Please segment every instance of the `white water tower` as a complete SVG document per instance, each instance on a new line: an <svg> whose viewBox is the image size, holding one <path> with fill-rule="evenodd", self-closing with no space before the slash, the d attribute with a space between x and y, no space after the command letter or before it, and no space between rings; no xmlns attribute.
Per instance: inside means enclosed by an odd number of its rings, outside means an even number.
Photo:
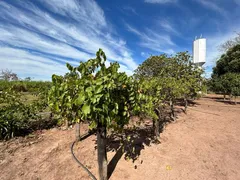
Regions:
<svg viewBox="0 0 240 180"><path fill-rule="evenodd" d="M193 63L200 67L202 67L202 66L206 61L206 39L200 37L198 40L197 37L193 43Z"/></svg>

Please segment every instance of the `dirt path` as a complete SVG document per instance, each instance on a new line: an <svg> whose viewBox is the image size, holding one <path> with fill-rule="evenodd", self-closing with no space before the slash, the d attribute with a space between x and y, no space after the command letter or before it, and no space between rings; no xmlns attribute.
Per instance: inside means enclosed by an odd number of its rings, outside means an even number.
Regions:
<svg viewBox="0 0 240 180"><path fill-rule="evenodd" d="M195 101L198 103L194 107L190 107L187 115L181 113L175 123L168 124L161 135L161 144L146 143L141 146L138 157L135 162L125 160L123 155L118 161L110 179L115 180L121 180L125 179L136 180L217 180L236 180L240 178L240 105L231 105L216 101L210 97ZM79 179L84 180L90 179L85 171L82 170L73 160L70 153L70 148L71 142L74 138L74 130L62 131L56 129L52 129L44 132L38 139L29 139L20 143L19 140L14 140L7 143L0 143L0 180L20 179L24 180L31 179ZM97 176L97 171L95 135L92 135L83 141L75 147L76 154L81 161ZM108 152L109 162L116 152ZM81 132L86 131L86 127L83 127Z"/></svg>

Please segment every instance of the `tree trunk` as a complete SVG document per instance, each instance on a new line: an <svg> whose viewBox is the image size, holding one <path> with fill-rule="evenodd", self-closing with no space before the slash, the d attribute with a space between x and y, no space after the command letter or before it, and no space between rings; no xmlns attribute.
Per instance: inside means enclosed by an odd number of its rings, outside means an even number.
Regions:
<svg viewBox="0 0 240 180"><path fill-rule="evenodd" d="M75 139L76 137L76 142L80 141L81 140L80 131L80 122L76 122L75 127L75 137L76 135Z"/></svg>
<svg viewBox="0 0 240 180"><path fill-rule="evenodd" d="M98 123L97 132L97 140L98 158L98 164L99 176L99 180L106 180L108 179L107 174L107 158L106 143L107 145L106 138L106 127L100 123Z"/></svg>
<svg viewBox="0 0 240 180"><path fill-rule="evenodd" d="M161 115L162 111L160 106L159 108L156 108L155 111L156 115L157 113L158 119L153 122L154 130L155 140L159 141L160 137L160 121L162 121L162 113Z"/></svg>
<svg viewBox="0 0 240 180"><path fill-rule="evenodd" d="M184 111L186 114L187 112L188 102L186 96L184 99L185 104Z"/></svg>
<svg viewBox="0 0 240 180"><path fill-rule="evenodd" d="M174 121L175 119L175 115L173 102L174 101L170 100L170 104L171 112L171 117Z"/></svg>
<svg viewBox="0 0 240 180"><path fill-rule="evenodd" d="M153 121L154 130L155 140L159 140L160 136L159 127L159 121L161 120L158 119Z"/></svg>
<svg viewBox="0 0 240 180"><path fill-rule="evenodd" d="M69 127L69 123L67 117L65 120L65 125L66 131Z"/></svg>

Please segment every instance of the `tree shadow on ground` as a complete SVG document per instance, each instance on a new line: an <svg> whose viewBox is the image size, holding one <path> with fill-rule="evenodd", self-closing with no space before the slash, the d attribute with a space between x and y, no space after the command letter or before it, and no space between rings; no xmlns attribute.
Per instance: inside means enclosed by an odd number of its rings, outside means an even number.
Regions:
<svg viewBox="0 0 240 180"><path fill-rule="evenodd" d="M240 104L240 102L236 102L232 100L219 100L217 99L214 101L223 103L225 104L234 105Z"/></svg>
<svg viewBox="0 0 240 180"><path fill-rule="evenodd" d="M193 106L200 105L200 103L196 102L195 101L190 99L191 100L187 100L188 102L188 106L191 106L189 107ZM183 99L178 99L175 104L175 105L179 106L183 106L184 108L185 104L185 103Z"/></svg>
<svg viewBox="0 0 240 180"><path fill-rule="evenodd" d="M240 102L235 102L235 101L233 98L232 100L229 98L225 98L225 101L223 97L205 97L203 98L211 99L217 102L219 102L225 104L233 105L240 104Z"/></svg>
<svg viewBox="0 0 240 180"><path fill-rule="evenodd" d="M137 118L132 120L128 126L124 128L125 129L121 132L117 131L113 131L108 135L107 140L107 152L116 152L112 159L109 161L108 166L108 178L110 178L116 167L120 159L124 156L124 159L128 161L130 160L134 163L140 156L141 155L141 151L145 149L145 146L151 146L151 144L160 144L162 139L158 140L157 141L154 135L153 121L149 119L139 120L141 119ZM166 107L163 112L163 118L161 122L159 122L159 129L160 135L164 130L165 125L174 121L170 116L170 111L169 107ZM175 106L174 110L176 114L176 118L182 111L181 108L177 107L177 109ZM141 122L140 124L136 125L137 123L135 122ZM95 146L95 149L97 149L97 146ZM137 168L136 164L134 168ZM197 104L195 103L190 103L193 104ZM141 161L142 165L143 161Z"/></svg>
<svg viewBox="0 0 240 180"><path fill-rule="evenodd" d="M108 177L109 179L116 167L118 162L122 157L124 154L124 159L126 160L130 160L134 163L139 157L141 155L141 151L145 149L145 146L151 146L151 144L159 144L160 142L161 141L156 141L154 136L152 124L146 123L144 123L144 125L137 127L132 127L124 129L124 133L113 133L108 137L107 150L108 152L112 151L113 152L115 151L116 153L109 163L108 166ZM161 122L159 123L159 127L160 131L158 132L162 133L164 128L164 125L170 121L172 120L170 118L166 118ZM143 163L143 161L140 162ZM137 168L136 165L135 168Z"/></svg>
<svg viewBox="0 0 240 180"><path fill-rule="evenodd" d="M186 114L185 110L183 109L185 108L179 107L174 107L174 111L176 115L176 119L178 119L178 115L182 113L185 113Z"/></svg>
<svg viewBox="0 0 240 180"><path fill-rule="evenodd" d="M201 105L201 103L197 102L195 102L195 99L188 99L187 102L188 102L187 104L187 108L185 111L185 103L183 99L177 99L175 108L175 112L176 114L180 114L182 113L187 114L189 106L190 107L195 107L199 105Z"/></svg>
<svg viewBox="0 0 240 180"><path fill-rule="evenodd" d="M216 97L210 96L206 96L202 98L217 100L224 100L224 97ZM227 97L226 99L228 99Z"/></svg>

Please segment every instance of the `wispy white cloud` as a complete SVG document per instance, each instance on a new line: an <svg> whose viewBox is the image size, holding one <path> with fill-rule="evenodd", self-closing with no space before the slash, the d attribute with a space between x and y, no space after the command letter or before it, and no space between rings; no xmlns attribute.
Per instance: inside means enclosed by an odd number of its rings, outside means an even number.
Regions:
<svg viewBox="0 0 240 180"><path fill-rule="evenodd" d="M234 0L234 2L238 5L240 5L240 0Z"/></svg>
<svg viewBox="0 0 240 180"><path fill-rule="evenodd" d="M79 51L76 49L70 46L65 43L53 41L49 39L42 37L36 33L33 33L30 31L16 27L10 25L6 26L1 26L0 24L0 40L8 44L18 48L26 48L30 50L35 50L44 53L61 56L63 57L70 58L78 59L82 58L82 60L86 60L91 57L89 54Z"/></svg>
<svg viewBox="0 0 240 180"><path fill-rule="evenodd" d="M138 15L137 11L135 10L136 9L130 6L126 6L122 8L124 9L123 10L131 12L133 14Z"/></svg>
<svg viewBox="0 0 240 180"><path fill-rule="evenodd" d="M172 33L176 35L180 35L180 34L173 26L167 19L162 19L164 20L160 20L158 21L160 26L166 31L170 33Z"/></svg>
<svg viewBox="0 0 240 180"><path fill-rule="evenodd" d="M93 0L84 0L80 1L76 0L53 0L49 1L41 0L37 0L43 3L46 3L50 11L54 12L55 13L70 17L76 21L84 24L90 27L98 26L103 27L107 26L107 24L103 10L101 9L97 3Z"/></svg>
<svg viewBox="0 0 240 180"><path fill-rule="evenodd" d="M144 32L142 30L141 32L135 28L130 25L126 23L125 23L127 30L133 33L139 37L140 38L140 42L139 45L148 49L158 52L162 52L170 54L174 54L174 49L173 51L172 47L176 47L175 43L172 41L169 35L163 35L159 33L148 28L146 28Z"/></svg>
<svg viewBox="0 0 240 180"><path fill-rule="evenodd" d="M53 57L47 55L41 56L37 53L34 53L27 51L19 49L15 49L3 46L0 46L0 62L4 62L5 63L1 63L1 68L4 69L10 69L14 72L20 75L19 77L22 78L28 77L32 77L36 80L50 80L50 78L52 74L56 74L63 75L68 71L65 65L67 62L74 66L80 65L79 64L79 62L72 60ZM120 72L125 72L129 75L133 75L133 71L131 70L126 66L122 64L120 64ZM106 63L108 66L110 63L108 60ZM32 76L34 73L34 77Z"/></svg>
<svg viewBox="0 0 240 180"><path fill-rule="evenodd" d="M227 13L225 9L218 5L217 1L203 0L194 0L196 1L203 6L208 9L210 9L217 12L218 13L226 17L227 17Z"/></svg>
<svg viewBox="0 0 240 180"><path fill-rule="evenodd" d="M175 3L179 0L145 0L146 3L156 3L160 4L171 3Z"/></svg>
<svg viewBox="0 0 240 180"><path fill-rule="evenodd" d="M14 72L20 75L21 78L32 76L34 73L34 78L37 80L41 79L42 80L50 80L51 75L55 73L62 75L67 71L67 70L64 64L62 63L57 62L48 58L45 58L40 56L34 55L27 51L1 46L0 47L0 56L1 68L4 69L10 69Z"/></svg>
<svg viewBox="0 0 240 180"><path fill-rule="evenodd" d="M28 53L17 61L24 61L28 54L33 58L33 54L29 54L29 50L37 52L38 56L42 56L47 64L47 60L52 61L50 57L55 56L55 60L63 61L64 58L69 58L76 62L80 60L84 61L95 56L95 52L100 48L104 50L109 60L120 62L124 67L128 73L132 71L137 67L137 63L133 60L131 51L126 47L126 42L118 36L106 19L103 11L94 0L84 0L80 1L74 0L55 0L49 1L37 0L46 3L47 12L39 8L30 1L15 1L17 6L12 5L4 1L0 1L0 40L5 47L7 46L13 50L20 49ZM6 68L6 60L7 56L5 56L5 61L0 60L1 65L3 64ZM21 62L12 61L10 68L14 68L14 63L19 64ZM33 65L29 62L29 69ZM17 8L18 5L22 8ZM34 77L34 70L32 75ZM50 10L53 14L49 13ZM8 60L8 66L10 60Z"/></svg>

